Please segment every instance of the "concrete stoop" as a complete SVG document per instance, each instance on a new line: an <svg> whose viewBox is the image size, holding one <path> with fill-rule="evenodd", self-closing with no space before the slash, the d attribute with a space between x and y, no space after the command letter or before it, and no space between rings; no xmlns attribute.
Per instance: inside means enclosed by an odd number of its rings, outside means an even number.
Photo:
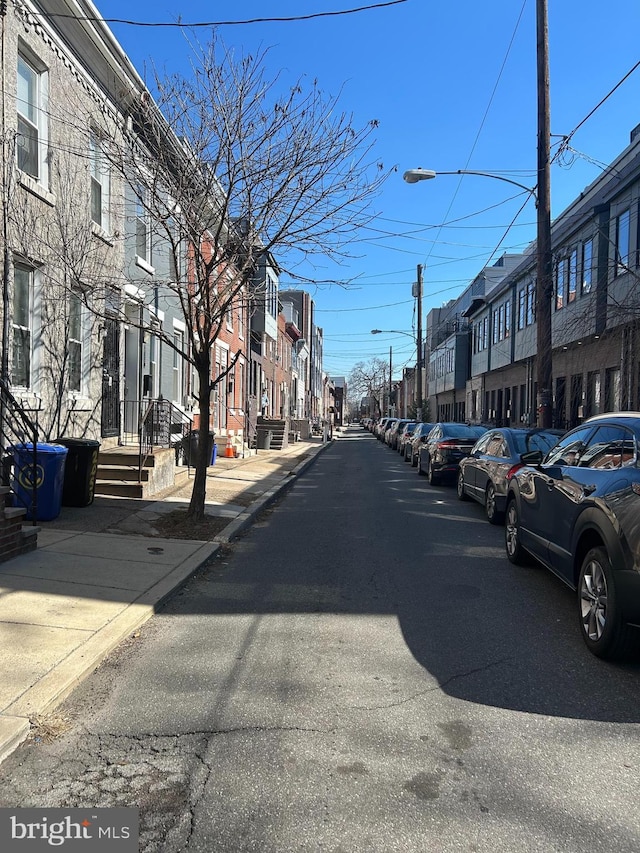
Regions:
<svg viewBox="0 0 640 853"><path fill-rule="evenodd" d="M37 549L37 537L40 527L23 525L23 521L26 514L25 508L6 507L6 497L10 492L10 488L3 485L0 489L0 563L20 555Z"/></svg>
<svg viewBox="0 0 640 853"><path fill-rule="evenodd" d="M95 490L96 495L125 497L130 498L149 498L175 484L175 451L171 448L154 448L144 462L143 468L139 472L139 452L134 448L119 447L99 451Z"/></svg>
<svg viewBox="0 0 640 853"><path fill-rule="evenodd" d="M288 428L287 421L279 419L259 419L256 426L256 434L252 443L252 449L260 449L261 443L261 435L268 431L271 435L270 450L278 451L283 449L288 446Z"/></svg>

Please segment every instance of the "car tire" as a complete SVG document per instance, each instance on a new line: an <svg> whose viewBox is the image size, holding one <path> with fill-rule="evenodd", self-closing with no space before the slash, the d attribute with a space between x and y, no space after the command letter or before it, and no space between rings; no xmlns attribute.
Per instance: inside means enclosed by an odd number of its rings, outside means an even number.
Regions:
<svg viewBox="0 0 640 853"><path fill-rule="evenodd" d="M425 472L422 468L421 461L421 456L419 453L417 456L417 469L418 475L422 475L421 476L425 474Z"/></svg>
<svg viewBox="0 0 640 853"><path fill-rule="evenodd" d="M410 463L411 461L411 467L416 467L418 463L418 459L417 455L413 453L413 450L411 453Z"/></svg>
<svg viewBox="0 0 640 853"><path fill-rule="evenodd" d="M439 486L441 481L439 476L434 473L432 464L430 459L429 461L427 472L428 481L431 486Z"/></svg>
<svg viewBox="0 0 640 853"><path fill-rule="evenodd" d="M502 513L496 508L496 497L494 483L489 482L486 489L485 498L485 509L487 520L492 524L497 525L502 523L504 519Z"/></svg>
<svg viewBox="0 0 640 853"><path fill-rule="evenodd" d="M463 470L459 470L457 480L457 494L458 500L463 501L468 501L469 497L464 490L464 475L462 471Z"/></svg>
<svg viewBox="0 0 640 853"><path fill-rule="evenodd" d="M582 636L589 651L600 658L612 660L623 660L638 650L638 632L624 620L621 606L618 601L614 573L608 553L605 547L598 546L590 549L583 560L579 576L578 589L578 614Z"/></svg>
<svg viewBox="0 0 640 853"><path fill-rule="evenodd" d="M512 497L508 502L505 519L505 544L506 554L509 561L515 565L524 566L530 564L531 560L528 552L524 549L520 543L520 529L519 512L515 498Z"/></svg>

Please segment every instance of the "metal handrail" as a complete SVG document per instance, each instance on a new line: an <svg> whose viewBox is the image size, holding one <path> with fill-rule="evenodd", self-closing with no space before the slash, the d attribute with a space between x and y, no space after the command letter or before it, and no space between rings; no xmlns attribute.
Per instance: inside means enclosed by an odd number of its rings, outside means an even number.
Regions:
<svg viewBox="0 0 640 853"><path fill-rule="evenodd" d="M132 426L137 413L141 413L137 421L137 434L134 440L138 446L138 464L140 480L147 460L155 447L174 447L181 443L193 429L193 419L170 401L163 398L151 400L147 398L140 401L124 401L124 407L131 407L129 411L125 408L123 423ZM130 428L129 432L124 434L122 440L123 444L127 444L128 434L133 438L133 434Z"/></svg>
<svg viewBox="0 0 640 853"><path fill-rule="evenodd" d="M0 484L9 487L12 499L26 508L30 515L33 525L37 524L38 504L37 447L39 435L38 425L29 416L26 410L13 395L6 381L0 378ZM18 492L13 484L19 475L21 488ZM30 494L31 501L30 506L25 500L22 494ZM16 472L16 458L20 459L19 472Z"/></svg>

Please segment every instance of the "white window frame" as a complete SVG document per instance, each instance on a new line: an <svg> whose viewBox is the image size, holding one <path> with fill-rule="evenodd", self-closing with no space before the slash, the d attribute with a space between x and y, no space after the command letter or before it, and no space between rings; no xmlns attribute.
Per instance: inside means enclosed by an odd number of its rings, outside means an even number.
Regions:
<svg viewBox="0 0 640 853"><path fill-rule="evenodd" d="M72 288L69 297L68 331L68 386L71 393L81 394L83 389L83 372L84 338L83 331L84 309L81 292L76 288ZM77 385L74 381L74 359L73 354L74 350L78 350L78 356L75 360L77 364ZM77 316L73 315L77 312Z"/></svg>
<svg viewBox="0 0 640 853"><path fill-rule="evenodd" d="M136 264L152 274L155 273L152 262L152 240L151 217L150 212L146 205L146 199L148 196L148 191L143 185L139 185L134 192L134 216L133 214L135 246ZM140 225L144 226L145 233L144 238L144 255L140 254L141 243L139 231Z"/></svg>
<svg viewBox="0 0 640 853"><path fill-rule="evenodd" d="M11 361L11 377L12 385L18 388L29 390L33 389L34 369L34 270L22 264L15 264L14 271L12 310L12 338ZM17 342L20 337L24 340L25 333L28 337L26 358L26 382L22 382L17 378L15 369ZM16 299L19 288L26 287L27 291L26 296L26 319L26 325L22 322L17 322L16 311ZM26 275L26 280L21 278L21 274Z"/></svg>
<svg viewBox="0 0 640 853"><path fill-rule="evenodd" d="M90 181L91 188L90 193L90 213L91 219L103 232L108 232L110 228L110 204L111 178L109 165L102 149L98 135L91 129L89 139ZM95 201L95 196L99 191L99 208Z"/></svg>
<svg viewBox="0 0 640 853"><path fill-rule="evenodd" d="M68 344L75 343L79 345L80 351L79 366L80 378L79 387L71 387L71 349L69 345L68 372L68 393L74 398L89 399L89 385L91 365L92 316L87 304L87 295L79 283L72 287L69 299L67 336ZM76 331L80 333L77 337L73 337L72 318L72 308L74 298L79 310L79 327Z"/></svg>
<svg viewBox="0 0 640 853"><path fill-rule="evenodd" d="M173 378L172 391L173 397L172 402L181 407L183 406L185 393L184 385L185 365L184 355L185 337L185 325L175 320L173 322L173 339L174 347L172 351L173 357L172 380ZM181 346L179 350L176 348L181 342ZM176 395L176 388L178 392Z"/></svg>
<svg viewBox="0 0 640 853"><path fill-rule="evenodd" d="M48 188L49 178L48 155L48 103L49 99L48 82L48 71L44 65L21 45L19 46L16 70L17 74L16 105L18 128L19 132L16 147L16 162L21 173L28 176L42 186ZM28 163L20 157L21 144L20 121L28 126L35 136L36 153L34 170L25 167ZM33 102L24 99L20 94L21 65L32 75L33 87Z"/></svg>

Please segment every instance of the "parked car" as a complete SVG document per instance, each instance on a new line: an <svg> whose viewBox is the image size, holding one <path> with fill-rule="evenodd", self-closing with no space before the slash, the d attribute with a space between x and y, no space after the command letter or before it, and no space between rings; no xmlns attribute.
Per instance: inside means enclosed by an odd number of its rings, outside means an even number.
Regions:
<svg viewBox="0 0 640 853"><path fill-rule="evenodd" d="M564 433L560 430L552 430L517 428L498 428L490 429L478 439L468 456L460 461L457 479L457 493L460 500L472 498L482 504L485 508L487 518L491 524L500 524L504 518L509 479L522 464L520 454L539 449L545 455L558 441Z"/></svg>
<svg viewBox="0 0 640 853"><path fill-rule="evenodd" d="M623 658L636 649L640 619L640 471L638 456L640 441L640 412L621 412L595 416L569 432L544 457L541 451L526 453L520 459L526 464L511 476L507 497L505 540L507 557L513 564L524 564L532 555L577 592L576 603L581 634L589 650L599 657L613 659Z"/></svg>
<svg viewBox="0 0 640 853"><path fill-rule="evenodd" d="M388 436L390 431L394 426L398 420L397 418L388 418L384 426L379 435L380 440L384 443L388 445Z"/></svg>
<svg viewBox="0 0 640 853"><path fill-rule="evenodd" d="M460 461L469 454L479 437L487 431L486 427L454 422L440 422L435 424L429 434L425 443L420 447L418 457L418 474L426 474L431 485L438 485L446 478L452 479L456 477Z"/></svg>
<svg viewBox="0 0 640 853"><path fill-rule="evenodd" d="M418 424L415 422L411 421L406 424L398 438L396 450L404 457L405 455L405 447L408 441L411 439Z"/></svg>
<svg viewBox="0 0 640 853"><path fill-rule="evenodd" d="M379 419L375 424L373 429L373 433L376 437L380 439L384 435L384 431L388 422L390 419L389 415Z"/></svg>
<svg viewBox="0 0 640 853"><path fill-rule="evenodd" d="M410 441L405 444L405 461L411 461L412 467L416 467L418 463L418 454L420 446L425 443L428 435L434 425L433 423L426 423L424 422L417 425L412 436Z"/></svg>
<svg viewBox="0 0 640 853"><path fill-rule="evenodd" d="M410 421L409 419L398 419L387 433L386 440L388 444L392 449L397 450L398 439L406 426Z"/></svg>

